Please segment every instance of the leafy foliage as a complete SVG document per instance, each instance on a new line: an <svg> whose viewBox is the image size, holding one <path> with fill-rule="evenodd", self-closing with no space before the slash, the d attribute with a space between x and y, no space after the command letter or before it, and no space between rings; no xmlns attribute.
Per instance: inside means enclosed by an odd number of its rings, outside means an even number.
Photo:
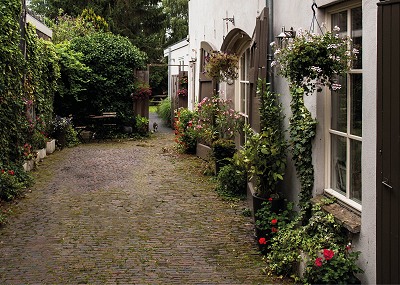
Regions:
<svg viewBox="0 0 400 285"><path fill-rule="evenodd" d="M2 2L2 9L0 9L0 56L0 119L1 123L0 134L0 166L6 167L14 162L21 162L23 144L26 140L26 134L24 130L28 125L25 114L25 103L22 91L23 89L22 82L25 63L20 47L19 20L21 6L19 1L15 0Z"/></svg>
<svg viewBox="0 0 400 285"><path fill-rule="evenodd" d="M221 82L230 81L238 78L239 59L237 55L220 52L214 52L209 55L206 59L206 63L205 68L207 76Z"/></svg>
<svg viewBox="0 0 400 285"><path fill-rule="evenodd" d="M163 11L166 16L165 27L166 30L165 35L166 39L165 40L165 46L168 46L177 42L185 38L188 34L188 0L162 0Z"/></svg>
<svg viewBox="0 0 400 285"><path fill-rule="evenodd" d="M289 126L291 150L297 173L298 178L300 179L301 187L301 191L299 195L300 199L299 203L302 210L307 210L310 206L310 200L312 196L312 191L314 184L314 170L312 162L312 140L314 139L316 132L316 120L312 118L311 114L304 104L304 97L303 99L304 90L300 88L291 87L292 102L291 103L292 116L290 119L290 126Z"/></svg>
<svg viewBox="0 0 400 285"><path fill-rule="evenodd" d="M71 42L71 47L75 52L83 54L82 59L83 64L91 68L92 73L87 83L85 92L82 92L83 97L79 101L78 109L74 110L73 114L81 113L90 114L96 114L108 111L118 111L120 117L132 116L132 100L130 95L134 87L135 79L133 75L134 69L143 67L146 58L145 54L135 47L127 38L109 33L99 32L82 37L74 38Z"/></svg>
<svg viewBox="0 0 400 285"><path fill-rule="evenodd" d="M355 58L358 51L354 49L351 51L347 50L351 43L351 39L347 37L343 38L336 34L340 29L336 26L333 32L327 32L323 35L319 35L306 32L298 31L295 38L288 40L286 47L280 49L276 49L274 65L278 65L280 69L280 73L294 85L303 88L306 93L312 93L316 88L317 84L322 85L326 85L334 90L340 88L336 78L338 74L345 73L349 68L351 63Z"/></svg>
<svg viewBox="0 0 400 285"><path fill-rule="evenodd" d="M59 14L56 21L51 26L53 31L53 35L52 39L53 43L60 43L71 40L74 38L94 33L100 31L105 32L109 31L108 23L100 16L96 15L92 9L83 9L82 14L75 18L67 14Z"/></svg>
<svg viewBox="0 0 400 285"><path fill-rule="evenodd" d="M282 125L283 121L283 116L281 103L279 103L279 96L269 90L269 86L259 79L257 92L260 96L260 103L261 129L261 133L256 133L247 125L245 131L247 139L245 144L241 152L247 170L251 179L255 178L255 186L257 195L263 197L269 197L278 195L278 182L283 180L286 166L286 154L287 146Z"/></svg>
<svg viewBox="0 0 400 285"><path fill-rule="evenodd" d="M163 121L163 122L167 124L167 126L171 127L171 120L172 122L171 113L171 100L167 98L163 100L157 108L157 113L159 116Z"/></svg>
<svg viewBox="0 0 400 285"><path fill-rule="evenodd" d="M356 281L354 274L363 272L356 264L359 253L355 252L353 254L341 226L335 222L333 215L327 213L322 210L320 204L315 204L312 209L312 214L306 225L299 226L303 219L301 214L290 223L278 231L272 239L267 257L269 269L276 274L286 276L291 276L298 280L301 278L295 274L295 264L301 260L305 261L307 265L306 271L302 280L306 284L348 284ZM314 266L324 249L329 249L330 255L327 259L332 259L329 265L319 269ZM334 260L332 257L332 253L338 255Z"/></svg>
<svg viewBox="0 0 400 285"><path fill-rule="evenodd" d="M197 134L193 127L193 121L195 117L194 112L188 109L184 108L180 108L176 111L175 124L174 122L175 134L175 141L177 144L178 149L184 153L195 153L196 149L197 138Z"/></svg>
<svg viewBox="0 0 400 285"><path fill-rule="evenodd" d="M238 132L242 130L244 122L242 117L239 113L232 109L231 101L222 99L217 95L212 98L205 97L196 107L196 118L194 127L200 139L207 145L211 146L214 141L220 138L233 139Z"/></svg>
<svg viewBox="0 0 400 285"><path fill-rule="evenodd" d="M218 173L217 178L217 184L216 191L223 196L243 196L246 194L247 178L244 170L240 164L235 163L235 158L230 160L230 163L222 167Z"/></svg>

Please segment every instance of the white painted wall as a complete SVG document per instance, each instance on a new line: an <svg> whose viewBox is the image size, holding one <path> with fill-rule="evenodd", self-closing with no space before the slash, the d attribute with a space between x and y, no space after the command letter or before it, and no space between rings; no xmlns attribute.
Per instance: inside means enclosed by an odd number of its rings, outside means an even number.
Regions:
<svg viewBox="0 0 400 285"><path fill-rule="evenodd" d="M362 164L363 205L361 234L354 236L353 242L356 249L362 252L359 262L365 273L360 277L365 284L376 284L376 161L376 80L376 46L377 0L361 0L363 11L363 129ZM189 0L189 11L190 57L198 59L193 68L198 69L200 42L205 41L210 43L218 50L221 46L224 37L232 28L240 28L251 37L255 26L255 20L265 5L265 1L250 1L246 2L237 0L228 1L224 0ZM313 151L314 155L315 179L314 193L322 193L325 186L325 139L324 128L325 114L324 109L325 101L324 97L325 93L321 92L305 98L306 105L318 122ZM282 27L309 30L311 25L313 14L311 9L312 1L296 0L278 0L273 2L274 13L274 35L279 35ZM290 109L290 96L286 80L275 75L274 80L276 92L282 94L281 98L286 111L286 123L291 114ZM316 0L318 7L316 16L321 26L325 19L325 8L333 4L347 1L337 0ZM285 181L287 189L299 189L300 187L293 164L289 163L287 176ZM235 26L229 22L227 30L226 22L221 19L235 16ZM198 82L197 70L188 74L193 82ZM292 191L289 198L296 201L298 192ZM319 32L316 22L314 32ZM198 92L197 87L195 92L196 97Z"/></svg>
<svg viewBox="0 0 400 285"><path fill-rule="evenodd" d="M189 71L189 43L187 39L185 39L175 44L170 46L164 50L164 57L167 57L168 63L168 98L177 94L172 94L171 88L172 90L171 83L171 75L178 75L180 71ZM180 64L183 60L183 65Z"/></svg>
<svg viewBox="0 0 400 285"><path fill-rule="evenodd" d="M193 66L194 73L189 72L189 76L193 76L192 78L194 82L198 82L198 72L200 68L200 46L202 41L209 42L216 50L220 50L224 38L232 29L237 28L241 29L251 37L253 33L257 17L265 6L265 0L257 0L246 2L239 0L189 0L189 14L190 56L197 59ZM198 83L193 94L189 94L189 107L194 105L196 100L193 98L198 98ZM226 84L220 84L220 90L226 93ZM234 18L234 24L228 21L224 21L223 18Z"/></svg>
<svg viewBox="0 0 400 285"><path fill-rule="evenodd" d="M377 114L376 110L377 92L377 7L377 1L371 0L364 0L362 8L363 12L363 109L362 172L362 180L363 190L362 199L363 203L362 220L362 224L360 237L356 245L362 252L360 260L365 271L363 283L376 284L376 192L376 160L377 154L376 150L377 146Z"/></svg>

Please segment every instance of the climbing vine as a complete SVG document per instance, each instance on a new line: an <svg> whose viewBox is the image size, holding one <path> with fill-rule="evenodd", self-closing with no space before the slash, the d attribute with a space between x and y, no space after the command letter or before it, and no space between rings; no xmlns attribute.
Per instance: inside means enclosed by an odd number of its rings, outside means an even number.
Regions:
<svg viewBox="0 0 400 285"><path fill-rule="evenodd" d="M300 178L301 187L301 191L299 195L299 203L302 210L306 210L310 208L310 200L312 196L312 191L314 184L314 170L312 162L312 140L314 139L316 132L316 127L317 121L313 119L310 112L304 104L304 97L303 99L304 92L303 88L297 88L292 85L290 89L292 97L291 105L292 115L289 128L292 154L299 180Z"/></svg>
<svg viewBox="0 0 400 285"><path fill-rule="evenodd" d="M25 139L24 125L26 125L26 119L24 115L24 103L22 93L22 82L24 66L24 59L20 47L19 20L21 9L20 1L16 0L12 0L3 2L0 11L0 56L0 120L1 124L0 131L0 167L8 168L12 163L19 160L21 153L21 147Z"/></svg>

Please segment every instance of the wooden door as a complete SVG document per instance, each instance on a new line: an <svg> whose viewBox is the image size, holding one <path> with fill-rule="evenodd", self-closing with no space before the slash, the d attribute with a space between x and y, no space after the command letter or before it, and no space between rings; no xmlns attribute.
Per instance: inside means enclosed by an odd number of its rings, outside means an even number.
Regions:
<svg viewBox="0 0 400 285"><path fill-rule="evenodd" d="M377 167L377 261L377 281L381 284L400 284L400 242L399 238L400 228L400 115L400 0L394 0L378 3L378 70L377 74L378 92L377 108L378 118L377 126L378 136L377 144L378 148Z"/></svg>

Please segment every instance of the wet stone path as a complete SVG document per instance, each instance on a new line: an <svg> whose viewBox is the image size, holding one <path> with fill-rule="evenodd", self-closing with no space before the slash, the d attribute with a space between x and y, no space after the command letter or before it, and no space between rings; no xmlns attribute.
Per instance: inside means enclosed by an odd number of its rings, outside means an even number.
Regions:
<svg viewBox="0 0 400 285"><path fill-rule="evenodd" d="M271 283L262 272L265 263L257 251L253 236L251 218L243 216L242 212L246 207L245 202L225 202L213 190L214 185L210 178L202 175L202 161L196 157L177 154L173 149L173 133L157 132L150 139L142 141L104 142L87 144L57 152L45 159L38 169L36 185L15 205L8 224L0 229L0 284L264 284Z"/></svg>

